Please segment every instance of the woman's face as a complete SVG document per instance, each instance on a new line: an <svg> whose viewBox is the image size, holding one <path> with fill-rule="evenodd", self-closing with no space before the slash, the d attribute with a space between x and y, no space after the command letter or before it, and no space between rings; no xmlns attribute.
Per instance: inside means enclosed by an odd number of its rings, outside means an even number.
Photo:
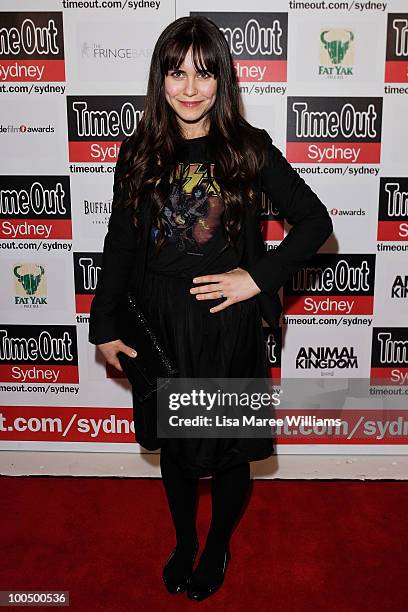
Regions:
<svg viewBox="0 0 408 612"><path fill-rule="evenodd" d="M192 59L191 50L191 46L183 62L178 70L171 70L165 77L164 86L166 99L176 114L178 119L187 130L194 125L194 132L199 128L204 128L205 116L214 104L216 99L217 81L211 73L201 72L196 72Z"/></svg>

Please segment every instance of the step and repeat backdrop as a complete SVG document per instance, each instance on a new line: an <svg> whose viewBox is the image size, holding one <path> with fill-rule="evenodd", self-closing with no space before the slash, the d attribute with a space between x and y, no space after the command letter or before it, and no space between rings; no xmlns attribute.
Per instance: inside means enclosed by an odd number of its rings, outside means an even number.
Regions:
<svg viewBox="0 0 408 612"><path fill-rule="evenodd" d="M0 417L0 450L22 450L131 452L140 463L145 450L134 441L131 388L121 373L106 364L88 339L89 309L101 267L101 252L111 210L113 174L121 140L135 129L142 116L151 54L159 33L174 19L189 14L207 15L217 23L229 43L239 81L246 118L256 126L267 129L277 147L328 207L335 232L306 268L281 289L283 315L279 333L265 327L265 349L272 378L364 379L370 382L372 403L339 394L345 409L350 409L345 427L334 437L324 428L300 427L289 436L277 436L277 453L406 453L408 424L403 408L408 406L408 8L406 2L338 1L244 1L96 0L2 1L0 15L1 174L0 179L0 321L0 385L3 398ZM274 249L289 231L270 200L262 201L264 238L268 249ZM400 395L402 411L386 424L382 379L388 377ZM371 409L369 421L359 408Z"/></svg>

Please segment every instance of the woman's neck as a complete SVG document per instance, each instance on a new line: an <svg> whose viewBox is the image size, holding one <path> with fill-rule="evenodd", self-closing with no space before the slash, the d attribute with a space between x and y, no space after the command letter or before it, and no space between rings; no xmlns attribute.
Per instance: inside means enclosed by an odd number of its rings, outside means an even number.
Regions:
<svg viewBox="0 0 408 612"><path fill-rule="evenodd" d="M185 123L182 127L182 133L184 139L191 139L203 137L208 135L209 129L208 125L197 125L186 126Z"/></svg>

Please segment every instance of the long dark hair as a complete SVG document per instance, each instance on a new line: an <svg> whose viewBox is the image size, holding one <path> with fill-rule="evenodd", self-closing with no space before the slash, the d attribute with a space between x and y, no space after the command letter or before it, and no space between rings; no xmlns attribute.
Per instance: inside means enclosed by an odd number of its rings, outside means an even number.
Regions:
<svg viewBox="0 0 408 612"><path fill-rule="evenodd" d="M148 197L152 208L153 221L159 229L158 250L164 240L164 228L159 214L169 196L171 175L177 163L176 150L183 137L175 113L166 101L164 91L164 78L170 70L178 70L191 46L194 68L212 73L217 80L216 100L206 116L209 121L208 141L210 154L214 164L214 172L224 204L224 211L221 218L228 242L235 245L241 227L243 208L247 206L257 208L257 193L252 186L264 162L261 131L248 123L240 113L240 97L237 79L227 41L218 27L212 20L202 16L180 17L168 25L157 40L152 56L143 116L134 133L127 139L123 162L116 173L120 189L125 183L127 196L124 204L133 207L134 224L138 227L138 214L142 202Z"/></svg>

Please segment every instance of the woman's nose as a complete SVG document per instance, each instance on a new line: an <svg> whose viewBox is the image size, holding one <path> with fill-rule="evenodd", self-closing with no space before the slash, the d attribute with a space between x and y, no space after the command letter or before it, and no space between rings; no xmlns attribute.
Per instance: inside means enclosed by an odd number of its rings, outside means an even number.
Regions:
<svg viewBox="0 0 408 612"><path fill-rule="evenodd" d="M192 96L196 94L197 92L197 87L195 82L194 77L192 77L187 79L185 86L185 93L188 95Z"/></svg>

